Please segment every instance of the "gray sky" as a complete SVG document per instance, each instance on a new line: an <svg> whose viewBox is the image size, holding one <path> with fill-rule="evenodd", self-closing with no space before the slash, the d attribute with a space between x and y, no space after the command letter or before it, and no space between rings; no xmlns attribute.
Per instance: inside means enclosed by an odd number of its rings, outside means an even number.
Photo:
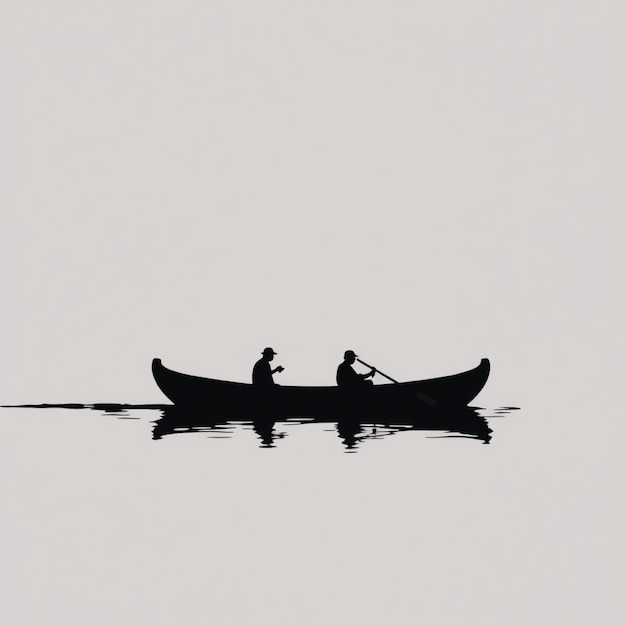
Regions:
<svg viewBox="0 0 626 626"><path fill-rule="evenodd" d="M462 371L488 355L495 366L487 401L519 403L519 378L536 388L557 371L567 387L585 359L614 368L618 327L618 106L616 81L619 71L617 4L603 1L438 2L117 2L3 2L0 45L3 82L0 214L2 285L2 401L149 401L162 399L148 371L151 358L158 355L174 369L244 381L263 346L278 350L284 384L330 384L343 351L350 347L391 375L404 380Z"/></svg>
<svg viewBox="0 0 626 626"><path fill-rule="evenodd" d="M619 3L605 0L395 1L71 1L3 0L0 10L0 159L0 285L0 402L164 402L149 373L154 355L176 370L244 381L266 344L277 349L283 384L330 384L346 347L401 381L447 374L475 366L483 355L492 358L492 376L477 401L481 406L518 405L522 410L494 423L494 446L458 439L443 442L408 433L346 456L334 431L291 430L275 451L260 450L250 430L227 442L185 435L154 443L145 420L108 420L93 412L4 410L0 448L8 515L3 518L9 622L118 623L259 623L317 623L540 624L618 624L622 473L619 355L623 345L623 201L617 184L624 130L617 82L623 71Z"/></svg>

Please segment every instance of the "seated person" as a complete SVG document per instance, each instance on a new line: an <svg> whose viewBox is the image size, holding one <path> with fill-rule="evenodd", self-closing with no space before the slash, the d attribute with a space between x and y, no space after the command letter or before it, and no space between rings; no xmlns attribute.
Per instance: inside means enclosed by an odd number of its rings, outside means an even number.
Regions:
<svg viewBox="0 0 626 626"><path fill-rule="evenodd" d="M275 385L273 378L273 373L285 371L283 367L279 366L272 370L269 363L273 360L275 353L272 348L268 347L263 350L262 354L262 358L258 360L254 366L252 374L252 381L253 385L266 387Z"/></svg>
<svg viewBox="0 0 626 626"><path fill-rule="evenodd" d="M355 371L352 366L356 359L356 354L351 350L347 350L344 355L344 361L338 366L336 378L337 385L342 388L363 388L374 383L365 379L375 376L376 371L373 367L370 372L364 374L360 374Z"/></svg>

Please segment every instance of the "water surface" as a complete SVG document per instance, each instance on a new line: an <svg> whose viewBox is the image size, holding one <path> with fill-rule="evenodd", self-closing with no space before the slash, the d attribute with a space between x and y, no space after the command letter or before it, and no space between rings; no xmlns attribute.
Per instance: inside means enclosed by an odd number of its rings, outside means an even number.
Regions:
<svg viewBox="0 0 626 626"><path fill-rule="evenodd" d="M605 505L613 483L598 484L575 452L561 454L556 465L549 447L550 431L537 431L538 414L506 407L474 410L472 429L414 428L404 425L366 423L345 431L340 424L289 419L263 425L244 420L223 423L171 422L170 407L102 404L86 407L0 408L0 453L4 510L2 541L5 608L27 625L122 624L384 624L551 624L568 614L570 624L589 624L600 606L614 607L616 563L612 553L613 526ZM568 590L584 584L589 596L572 597Z"/></svg>

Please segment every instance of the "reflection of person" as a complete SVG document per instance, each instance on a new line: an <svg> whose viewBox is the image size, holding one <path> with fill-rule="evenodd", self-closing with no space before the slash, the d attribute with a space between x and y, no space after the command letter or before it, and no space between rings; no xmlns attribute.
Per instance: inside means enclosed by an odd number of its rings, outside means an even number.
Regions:
<svg viewBox="0 0 626 626"><path fill-rule="evenodd" d="M254 366L252 374L252 381L254 385L261 386L270 386L275 384L273 378L273 373L285 371L283 367L279 366L272 370L269 363L273 360L275 353L271 347L263 349L262 358L258 360Z"/></svg>
<svg viewBox="0 0 626 626"><path fill-rule="evenodd" d="M358 374L352 367L352 365L355 361L357 355L351 350L347 350L344 355L344 361L338 366L336 378L337 384L340 387L349 388L360 387L373 384L373 382L365 379L375 375L376 369L372 368L371 371L365 374Z"/></svg>

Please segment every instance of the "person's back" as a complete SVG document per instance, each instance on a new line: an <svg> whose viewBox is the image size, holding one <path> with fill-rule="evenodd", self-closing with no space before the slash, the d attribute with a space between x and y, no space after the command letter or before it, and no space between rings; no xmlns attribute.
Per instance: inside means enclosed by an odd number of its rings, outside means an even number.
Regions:
<svg viewBox="0 0 626 626"><path fill-rule="evenodd" d="M265 358L261 358L254 364L252 375L252 383L256 386L271 386L275 384L272 374L270 363Z"/></svg>
<svg viewBox="0 0 626 626"><path fill-rule="evenodd" d="M279 366L272 370L270 364L276 353L273 349L268 347L263 350L263 356L254 364L252 375L252 381L253 385L261 387L267 387L274 386L273 374L276 372L280 372L285 371L283 367Z"/></svg>
<svg viewBox="0 0 626 626"><path fill-rule="evenodd" d="M336 381L338 386L344 388L351 388L361 386L364 380L355 372L350 363L344 361L337 367Z"/></svg>
<svg viewBox="0 0 626 626"><path fill-rule="evenodd" d="M356 354L351 350L347 350L344 355L344 360L337 368L336 380L338 387L346 389L367 387L373 383L365 379L375 375L376 370L372 368L370 372L366 374L360 374L355 371L352 366L356 359Z"/></svg>

